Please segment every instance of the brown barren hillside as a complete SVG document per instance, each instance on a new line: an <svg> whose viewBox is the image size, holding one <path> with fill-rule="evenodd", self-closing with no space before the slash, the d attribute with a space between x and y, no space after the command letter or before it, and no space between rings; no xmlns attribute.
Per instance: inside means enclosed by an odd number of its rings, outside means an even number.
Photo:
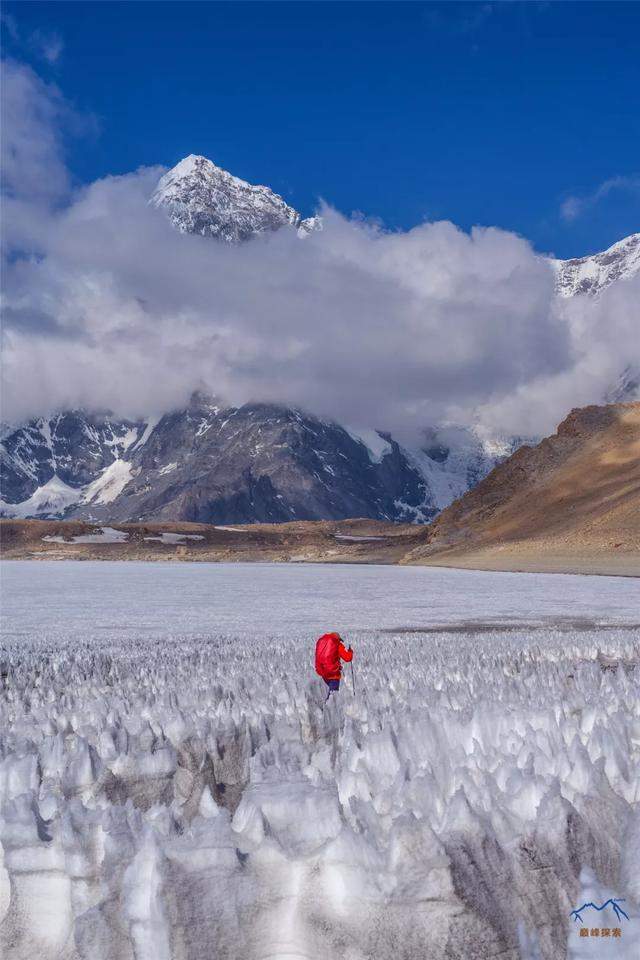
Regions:
<svg viewBox="0 0 640 960"><path fill-rule="evenodd" d="M215 525L180 522L124 523L42 520L0 520L0 548L3 559L70 560L199 561L211 562L240 561L363 563L397 563L420 539L423 528L365 519L339 521L305 521L288 523Z"/></svg>
<svg viewBox="0 0 640 960"><path fill-rule="evenodd" d="M557 433L534 447L522 447L471 491L447 508L427 530L422 544L409 551L403 562L496 569L640 575L640 402L574 409L558 428Z"/></svg>

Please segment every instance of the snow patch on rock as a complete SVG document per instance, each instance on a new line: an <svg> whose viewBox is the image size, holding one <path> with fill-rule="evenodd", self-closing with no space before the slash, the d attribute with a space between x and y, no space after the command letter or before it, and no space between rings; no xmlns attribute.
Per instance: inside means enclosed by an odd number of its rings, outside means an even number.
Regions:
<svg viewBox="0 0 640 960"><path fill-rule="evenodd" d="M66 544L74 543L97 544L110 544L127 542L129 535L126 531L122 531L109 527L101 527L96 530L96 532L88 534L79 534L66 539L62 536L56 535L50 535L42 537L42 541Z"/></svg>
<svg viewBox="0 0 640 960"><path fill-rule="evenodd" d="M156 541L168 545L174 545L185 544L187 540L203 540L204 536L200 535L172 532L163 532L156 536L147 536L143 538L146 541Z"/></svg>
<svg viewBox="0 0 640 960"><path fill-rule="evenodd" d="M132 464L128 461L116 459L106 468L100 476L83 490L80 502L88 504L105 504L113 502L122 492L132 477Z"/></svg>
<svg viewBox="0 0 640 960"><path fill-rule="evenodd" d="M356 429L352 427L345 427L346 431L352 438L366 447L371 463L380 463L384 457L392 452L392 447L389 441L384 438L378 431L370 429Z"/></svg>
<svg viewBox="0 0 640 960"><path fill-rule="evenodd" d="M71 487L54 474L52 478L37 489L28 499L16 504L11 504L0 500L0 516L16 518L36 518L40 516L55 517L62 516L67 508L77 503L83 493L80 489Z"/></svg>

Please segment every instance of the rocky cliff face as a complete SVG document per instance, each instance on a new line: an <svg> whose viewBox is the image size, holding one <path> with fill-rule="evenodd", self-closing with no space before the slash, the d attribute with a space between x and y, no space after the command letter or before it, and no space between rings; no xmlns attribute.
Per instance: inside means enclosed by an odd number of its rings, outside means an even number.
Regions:
<svg viewBox="0 0 640 960"><path fill-rule="evenodd" d="M39 419L8 433L2 447L3 515L17 517L40 516L129 521L163 519L219 523L360 517L423 523L485 475L508 450L488 450L470 433L448 446L433 437L425 450L403 448L391 436L371 430L358 433L298 411L272 405L254 404L226 409L202 393L195 393L187 407L150 422L133 423L77 412L47 419Z"/></svg>
<svg viewBox="0 0 640 960"><path fill-rule="evenodd" d="M108 504L93 503L75 509L72 515L86 518L139 519L178 519L212 523L337 518L356 516L395 519L424 519L436 513L423 477L407 460L393 440L386 443L385 453L380 459L337 424L326 423L294 410L258 404L222 410L206 399L196 395L188 409L162 418L146 441L131 457L131 479L116 501Z"/></svg>
<svg viewBox="0 0 640 960"><path fill-rule="evenodd" d="M28 515L48 512L37 507L46 500L53 515L58 515L115 462L129 454L144 432L144 424L117 419L110 416L75 410L49 417L37 418L16 429L7 431L0 446L0 476L3 500L12 505L27 503L24 508L15 507L16 515Z"/></svg>

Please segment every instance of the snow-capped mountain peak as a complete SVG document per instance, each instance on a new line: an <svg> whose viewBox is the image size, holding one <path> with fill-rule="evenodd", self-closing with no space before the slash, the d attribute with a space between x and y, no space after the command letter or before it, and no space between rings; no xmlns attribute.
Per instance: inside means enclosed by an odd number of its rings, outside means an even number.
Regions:
<svg viewBox="0 0 640 960"><path fill-rule="evenodd" d="M276 230L286 226L297 228L302 237L316 228L317 218L302 219L299 213L268 187L249 183L231 174L203 156L189 154L161 178L151 199L152 204L166 211L171 221L181 232L213 237L232 243L242 242L258 234Z"/></svg>
<svg viewBox="0 0 640 960"><path fill-rule="evenodd" d="M557 272L556 291L561 297L569 297L579 294L597 295L616 281L629 279L640 271L640 233L635 233L614 244L606 250L590 256L566 260L552 260L551 263Z"/></svg>

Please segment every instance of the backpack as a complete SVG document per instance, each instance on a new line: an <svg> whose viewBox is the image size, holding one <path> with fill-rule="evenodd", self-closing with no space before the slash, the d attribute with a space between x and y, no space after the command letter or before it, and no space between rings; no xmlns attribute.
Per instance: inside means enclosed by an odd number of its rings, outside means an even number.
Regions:
<svg viewBox="0 0 640 960"><path fill-rule="evenodd" d="M332 679L340 675L340 663L338 649L340 638L337 633L329 633L323 635L317 640L315 654L315 671L324 679Z"/></svg>

